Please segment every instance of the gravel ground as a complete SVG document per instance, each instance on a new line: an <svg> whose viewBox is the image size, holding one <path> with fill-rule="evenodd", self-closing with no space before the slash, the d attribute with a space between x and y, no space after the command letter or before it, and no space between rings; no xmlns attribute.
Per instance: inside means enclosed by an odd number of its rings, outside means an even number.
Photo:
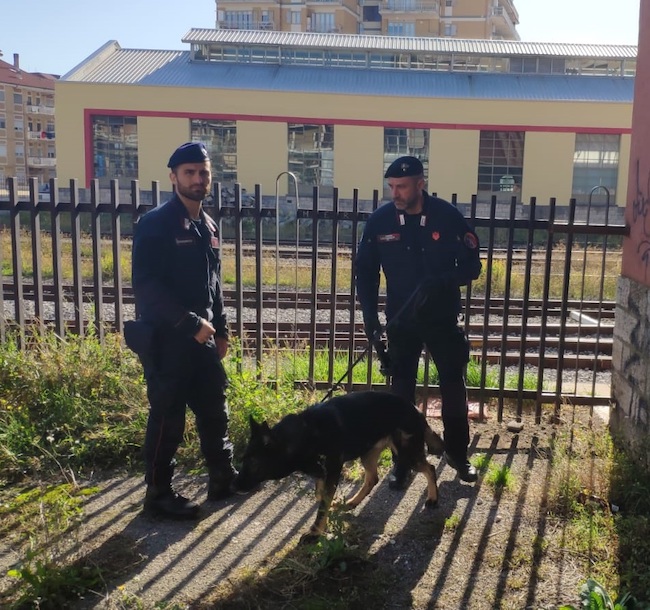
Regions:
<svg viewBox="0 0 650 610"><path fill-rule="evenodd" d="M481 478L474 486L459 481L444 460L430 458L437 467L441 502L437 510L424 509L425 479L418 475L406 492L392 492L384 479L347 519L361 548L393 577L387 583L380 582L383 609L450 610L549 610L563 603L576 603L577 590L590 573L590 558L564 549L563 531L549 518L545 505L552 482L550 475L550 440L562 434L563 424L543 423L537 427L526 417L524 429L516 435L494 420L471 424L471 451L488 455L495 464L508 466L516 482L508 492L498 492ZM145 489L141 478L118 478L90 482L101 490L86 501L84 524L70 544L71 550L100 562L109 555L120 568L111 579L71 609L121 610L127 607L150 609L172 606L179 608L220 608L214 601L215 590L221 585L255 573L260 567L273 565L279 555L291 558L295 546L316 515L312 483L301 475L266 484L258 493L217 503L204 503L206 478L181 475L176 478L178 490L202 503L204 518L196 524L152 521L139 512ZM5 573L13 557L1 542L0 567ZM544 552L533 562L530 556L535 540L544 540ZM125 605L129 596L136 596L139 605ZM432 423L439 430L439 420Z"/></svg>

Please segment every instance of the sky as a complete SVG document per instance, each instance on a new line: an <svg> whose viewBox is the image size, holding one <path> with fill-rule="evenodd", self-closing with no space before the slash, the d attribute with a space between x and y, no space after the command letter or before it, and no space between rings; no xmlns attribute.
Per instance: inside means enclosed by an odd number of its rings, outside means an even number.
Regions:
<svg viewBox="0 0 650 610"><path fill-rule="evenodd" d="M117 40L122 48L187 50L190 46L180 41L190 28L215 28L216 8L214 0L0 0L0 49L4 62L13 63L14 54L18 54L21 69L31 72L41 72L62 75L69 71L110 40ZM519 0L513 0L519 14L518 31L523 42L568 42L636 45L638 41L639 0Z"/></svg>

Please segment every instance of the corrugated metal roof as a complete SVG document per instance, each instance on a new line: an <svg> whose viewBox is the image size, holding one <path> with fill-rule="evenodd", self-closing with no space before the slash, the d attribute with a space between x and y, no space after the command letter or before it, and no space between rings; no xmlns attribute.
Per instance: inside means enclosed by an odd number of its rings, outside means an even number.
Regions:
<svg viewBox="0 0 650 610"><path fill-rule="evenodd" d="M64 75L60 80L69 81L94 82L137 83L151 74L170 64L179 68L188 64L190 55L189 51L122 49L116 41L110 41L83 62Z"/></svg>
<svg viewBox="0 0 650 610"><path fill-rule="evenodd" d="M290 47L329 48L390 51L476 54L486 56L522 55L531 56L595 57L613 59L637 58L637 47L633 45L603 45L531 42L496 40L481 40L448 38L406 37L352 34L299 32L259 31L191 28L181 40L186 43L221 43L237 45L284 46Z"/></svg>
<svg viewBox="0 0 650 610"><path fill-rule="evenodd" d="M390 96L399 97L428 97L474 99L496 99L549 101L556 100L619 102L627 103L633 100L634 79L621 77L545 75L521 75L497 73L473 73L374 69L337 68L208 62L191 62L189 52L119 49L119 45L101 60L94 58L63 77L63 81L116 84L255 90Z"/></svg>

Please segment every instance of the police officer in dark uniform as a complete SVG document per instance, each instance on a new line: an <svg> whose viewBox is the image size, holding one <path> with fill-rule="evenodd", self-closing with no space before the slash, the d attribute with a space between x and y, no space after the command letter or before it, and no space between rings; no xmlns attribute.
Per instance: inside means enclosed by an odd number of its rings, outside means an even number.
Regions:
<svg viewBox="0 0 650 610"><path fill-rule="evenodd" d="M386 279L386 327L392 391L414 403L418 366L423 346L427 348L438 370L442 400L442 417L447 460L463 481L474 482L477 478L476 470L467 457L469 438L468 410L464 372L469 359L469 343L458 321L461 305L460 287L477 278L481 269L478 238L458 209L446 201L429 195L423 190L425 183L422 164L416 157L406 156L398 159L391 164L385 174L393 201L379 207L368 219L356 258L356 285L368 340L375 342L382 332L378 316L378 297L381 269ZM398 455L389 478L389 488L404 489L410 480L409 469L400 465Z"/></svg>
<svg viewBox="0 0 650 610"><path fill-rule="evenodd" d="M169 201L145 214L136 225L133 245L132 276L138 319L125 337L139 356L143 365L150 406L144 446L147 488L144 506L146 512L167 518L190 519L198 517L199 505L176 493L171 486L175 454L184 434L186 406L193 410L201 447L209 472L208 500L221 500L235 492L236 471L232 463L232 446L227 434L228 418L225 392L227 380L222 360L228 348L228 332L221 286L220 240L217 226L202 208L202 202L209 193L211 185L211 166L209 156L203 144L191 141L179 147L169 158L170 179L176 191Z"/></svg>

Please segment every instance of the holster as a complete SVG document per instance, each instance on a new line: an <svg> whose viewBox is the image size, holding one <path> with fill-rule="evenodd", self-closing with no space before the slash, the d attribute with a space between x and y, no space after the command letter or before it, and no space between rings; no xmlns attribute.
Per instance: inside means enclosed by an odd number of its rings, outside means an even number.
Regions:
<svg viewBox="0 0 650 610"><path fill-rule="evenodd" d="M154 327L150 324L140 319L136 320L124 321L123 332L124 339L128 348L138 355L142 355L151 354L153 347L154 331Z"/></svg>

